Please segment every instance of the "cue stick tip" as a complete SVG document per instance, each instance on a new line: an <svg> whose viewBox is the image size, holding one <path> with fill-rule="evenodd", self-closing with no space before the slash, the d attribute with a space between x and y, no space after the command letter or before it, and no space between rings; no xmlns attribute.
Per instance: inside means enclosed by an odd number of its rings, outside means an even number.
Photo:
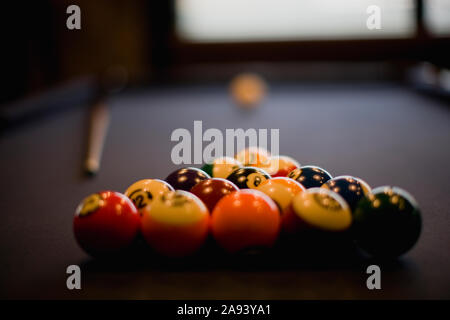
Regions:
<svg viewBox="0 0 450 320"><path fill-rule="evenodd" d="M100 162L95 159L89 158L91 159L87 159L85 165L85 171L86 175L91 176L89 177L95 176L98 172L100 167L99 163Z"/></svg>

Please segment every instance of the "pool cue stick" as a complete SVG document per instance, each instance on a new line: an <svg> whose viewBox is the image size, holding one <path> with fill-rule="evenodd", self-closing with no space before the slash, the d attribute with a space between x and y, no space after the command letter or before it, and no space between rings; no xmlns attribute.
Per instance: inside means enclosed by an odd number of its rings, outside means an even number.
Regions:
<svg viewBox="0 0 450 320"><path fill-rule="evenodd" d="M121 66L111 66L98 76L98 88L97 96L91 108L90 117L90 123L88 141L88 146L86 158L84 165L85 172L92 177L94 175L99 171L101 162L102 153L108 130L110 123L110 111L107 102L107 98L113 94L121 91L126 86L128 78L128 73L127 69Z"/></svg>
<svg viewBox="0 0 450 320"><path fill-rule="evenodd" d="M87 155L85 163L85 169L86 173L90 175L94 175L98 172L100 165L103 148L106 138L110 122L110 114L108 105L106 103L105 99L99 99L92 107L90 115L90 122L88 146Z"/></svg>

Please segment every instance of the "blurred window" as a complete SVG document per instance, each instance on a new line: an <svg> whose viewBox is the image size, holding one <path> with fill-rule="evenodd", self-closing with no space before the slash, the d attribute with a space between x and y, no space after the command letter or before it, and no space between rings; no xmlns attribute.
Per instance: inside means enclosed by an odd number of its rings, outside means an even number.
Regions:
<svg viewBox="0 0 450 320"><path fill-rule="evenodd" d="M425 6L424 10L425 14L424 14L426 25L429 31L433 34L439 36L450 36L450 0L426 0L424 2Z"/></svg>
<svg viewBox="0 0 450 320"><path fill-rule="evenodd" d="M177 33L182 39L194 42L267 41L275 40L353 39L390 38L403 38L412 36L415 32L415 0L409 0L176 0L176 21ZM381 10L381 30L369 30L366 26L366 22L369 15L366 11L370 5L378 5ZM448 14L443 18L440 13L433 13L441 19L449 23ZM438 0L425 0L437 3L450 1Z"/></svg>

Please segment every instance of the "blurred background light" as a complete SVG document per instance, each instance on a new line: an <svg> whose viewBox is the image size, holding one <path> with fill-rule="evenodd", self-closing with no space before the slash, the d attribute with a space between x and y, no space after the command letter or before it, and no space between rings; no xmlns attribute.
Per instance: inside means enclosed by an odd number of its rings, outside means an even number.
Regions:
<svg viewBox="0 0 450 320"><path fill-rule="evenodd" d="M427 27L432 34L439 36L446 36L450 35L450 0L426 0L425 3L425 20Z"/></svg>
<svg viewBox="0 0 450 320"><path fill-rule="evenodd" d="M195 42L265 41L280 40L338 39L394 38L411 37L415 31L415 19L414 21L415 0L312 0L205 0L176 0L176 28L179 36L184 39ZM369 15L365 10L372 5L378 5L381 10L382 30L369 30L366 26L366 21ZM436 12L439 20L449 20L448 15ZM437 3L443 1L432 1Z"/></svg>

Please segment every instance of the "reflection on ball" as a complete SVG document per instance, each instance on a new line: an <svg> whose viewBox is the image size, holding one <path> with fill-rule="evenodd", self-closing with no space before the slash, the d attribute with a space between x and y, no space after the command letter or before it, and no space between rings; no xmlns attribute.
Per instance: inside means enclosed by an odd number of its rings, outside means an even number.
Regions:
<svg viewBox="0 0 450 320"><path fill-rule="evenodd" d="M366 182L359 178L350 176L339 176L329 180L321 186L325 188L339 194L347 203L352 211L354 210L358 202L366 195L370 192L371 188Z"/></svg>
<svg viewBox="0 0 450 320"><path fill-rule="evenodd" d="M231 253L259 248L265 248L273 246L277 238L280 227L280 214L277 206L270 197L259 191L255 190L240 190L231 193L221 199L217 204L212 214L212 221L211 226L213 235L216 240L225 250Z"/></svg>
<svg viewBox="0 0 450 320"><path fill-rule="evenodd" d="M74 233L77 241L81 248L92 256L104 256L119 252L130 246L137 235L139 230L140 218L137 210L131 201L125 195L112 191L103 191L89 196L82 201L77 208L73 222Z"/></svg>
<svg viewBox="0 0 450 320"><path fill-rule="evenodd" d="M313 188L320 187L329 180L333 177L325 170L319 167L315 166L303 166L298 168L297 168L292 171L288 174L288 177L293 179L297 181L302 184L306 188Z"/></svg>
<svg viewBox="0 0 450 320"><path fill-rule="evenodd" d="M213 178L204 180L195 185L190 191L199 198L207 207L211 213L219 200L232 192L239 190L233 183L225 179L219 178Z"/></svg>
<svg viewBox="0 0 450 320"><path fill-rule="evenodd" d="M372 256L388 258L396 257L405 253L412 248L419 238L421 231L421 214L420 209L415 199L407 192L397 187L384 186L376 188L358 202L354 215L354 224L353 229L356 242L359 247Z"/></svg>
<svg viewBox="0 0 450 320"><path fill-rule="evenodd" d="M294 197L300 192L305 191L305 188L301 184L290 178L284 177L278 177L264 181L256 188L270 197L277 204L279 209L282 216L292 209L291 205Z"/></svg>
<svg viewBox="0 0 450 320"><path fill-rule="evenodd" d="M191 167L182 168L175 171L170 174L165 180L168 184L172 186L175 190L179 190L190 191L192 187L201 181L211 178L207 173L200 169Z"/></svg>

